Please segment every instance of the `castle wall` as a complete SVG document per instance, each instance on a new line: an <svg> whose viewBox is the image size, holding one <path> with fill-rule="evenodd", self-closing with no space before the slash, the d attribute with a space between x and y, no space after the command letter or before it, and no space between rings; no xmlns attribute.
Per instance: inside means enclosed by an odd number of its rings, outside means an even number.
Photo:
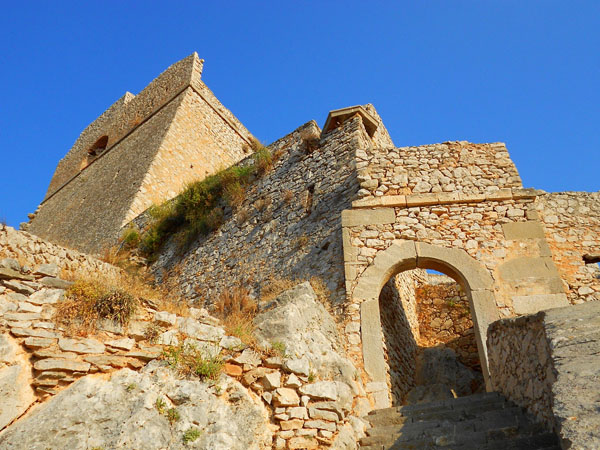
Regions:
<svg viewBox="0 0 600 450"><path fill-rule="evenodd" d="M416 354L420 337L415 286L416 279L425 278L424 270L417 273L407 272L399 274L391 279L383 288L379 297L380 315L382 327L384 351L386 364L387 378L392 405L401 405L406 395L414 385ZM356 338L360 343L360 338L357 334Z"/></svg>
<svg viewBox="0 0 600 450"><path fill-rule="evenodd" d="M522 187L521 180L504 144L500 143L488 144L476 144L461 141L415 147L385 148L377 148L367 153L360 153L357 165L361 187L359 196L364 198L403 194L445 193L480 194L491 193L505 188Z"/></svg>
<svg viewBox="0 0 600 450"><path fill-rule="evenodd" d="M182 258L177 254L174 245L164 250L152 269L157 273L167 271L186 297L207 304L213 303L220 292L238 284L255 288L255 294L260 295L259 287L268 285L273 278L306 280L315 277L322 277L332 294L332 299L341 302L345 296L343 272L341 225L341 211L349 207L358 189L354 161L356 149L368 146L369 141L360 118L355 117L325 136L317 149L308 148L306 142L319 136L321 129L312 121L268 147L272 152L282 155L271 171L258 180L248 193L242 206L215 232L200 238ZM181 270L173 270L177 265Z"/></svg>
<svg viewBox="0 0 600 450"><path fill-rule="evenodd" d="M557 432L563 441L562 448L597 448L600 443L600 419L598 415L598 379L600 365L600 303L592 301L564 308L558 308L514 319L504 319L492 324L488 332L489 357L494 390L498 391L517 404L526 408L551 429Z"/></svg>
<svg viewBox="0 0 600 450"><path fill-rule="evenodd" d="M192 76L200 77L202 69L202 63L195 53L169 67L137 95L128 93L111 107L83 131L72 148L59 163L46 194L46 199L58 190L73 177L79 174L82 167L82 163L86 158L88 149L102 136L108 136L107 152L120 140L168 103L186 87L190 84Z"/></svg>
<svg viewBox="0 0 600 450"><path fill-rule="evenodd" d="M133 201L122 225L132 220L154 203L160 203L175 196L182 191L186 183L201 179L222 169L230 166L249 154L250 148L248 144L249 139L242 136L250 136L246 130L243 135L233 127L209 104L192 88L188 88L183 94L178 108L153 162L141 185L140 190Z"/></svg>
<svg viewBox="0 0 600 450"><path fill-rule="evenodd" d="M539 197L538 211L546 231L546 237L552 252L552 257L568 289L569 300L573 304L594 300L600 300L600 270L597 264L586 264L582 257L587 254L600 254L600 192L563 192L543 195Z"/></svg>

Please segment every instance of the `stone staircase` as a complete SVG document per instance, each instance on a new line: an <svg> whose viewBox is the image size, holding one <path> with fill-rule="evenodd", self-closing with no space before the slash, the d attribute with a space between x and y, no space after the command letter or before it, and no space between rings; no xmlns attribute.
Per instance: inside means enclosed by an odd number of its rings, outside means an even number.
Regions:
<svg viewBox="0 0 600 450"><path fill-rule="evenodd" d="M367 431L367 437L361 439L360 448L364 450L428 449L463 450L561 450L556 434L547 431L544 426L536 422L521 408L516 406L498 393L485 393L435 402L375 410L366 417L372 426Z"/></svg>

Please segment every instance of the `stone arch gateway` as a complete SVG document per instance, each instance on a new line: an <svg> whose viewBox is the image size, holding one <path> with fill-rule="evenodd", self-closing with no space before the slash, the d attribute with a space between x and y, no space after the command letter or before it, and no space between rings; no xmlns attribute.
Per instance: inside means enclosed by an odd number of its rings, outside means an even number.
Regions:
<svg viewBox="0 0 600 450"><path fill-rule="evenodd" d="M494 281L486 268L461 249L443 247L421 242L398 240L374 258L373 263L357 278L358 282L352 293L353 300L360 304L361 326L361 334L364 368L368 375L376 382L384 382L386 378L386 369L382 339L378 297L383 287L391 277L401 272L417 268L435 270L446 273L462 285L468 296L481 365L487 389L491 388L489 376L486 346L486 334L488 325L499 318L493 287Z"/></svg>

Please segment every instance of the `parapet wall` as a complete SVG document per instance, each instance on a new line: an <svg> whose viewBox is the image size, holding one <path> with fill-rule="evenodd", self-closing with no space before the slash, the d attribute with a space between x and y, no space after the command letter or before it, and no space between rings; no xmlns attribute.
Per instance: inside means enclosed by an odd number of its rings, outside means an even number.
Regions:
<svg viewBox="0 0 600 450"><path fill-rule="evenodd" d="M600 256L600 192L563 192L543 195L539 197L538 210L546 231L546 237L552 252L552 257L568 290L569 299L572 304L593 300L600 300L600 269L596 263L586 264L583 256L595 254Z"/></svg>
<svg viewBox="0 0 600 450"><path fill-rule="evenodd" d="M357 154L358 160L357 165L361 187L359 196L364 198L403 194L442 193L485 194L492 193L501 189L522 187L521 180L504 144L500 143L488 144L475 144L463 141L413 147L387 148L373 148L368 151Z"/></svg>

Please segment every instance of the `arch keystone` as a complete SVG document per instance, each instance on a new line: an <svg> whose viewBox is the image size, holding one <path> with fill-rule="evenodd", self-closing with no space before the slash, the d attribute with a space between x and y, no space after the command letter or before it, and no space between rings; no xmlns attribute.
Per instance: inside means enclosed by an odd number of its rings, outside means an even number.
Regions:
<svg viewBox="0 0 600 450"><path fill-rule="evenodd" d="M450 271L449 275L466 288L472 291L485 289L489 290L493 289L493 279L487 270L479 263L472 258L465 250L453 248L441 247L417 241L415 245L417 254L417 267L427 269L437 270L444 273Z"/></svg>

